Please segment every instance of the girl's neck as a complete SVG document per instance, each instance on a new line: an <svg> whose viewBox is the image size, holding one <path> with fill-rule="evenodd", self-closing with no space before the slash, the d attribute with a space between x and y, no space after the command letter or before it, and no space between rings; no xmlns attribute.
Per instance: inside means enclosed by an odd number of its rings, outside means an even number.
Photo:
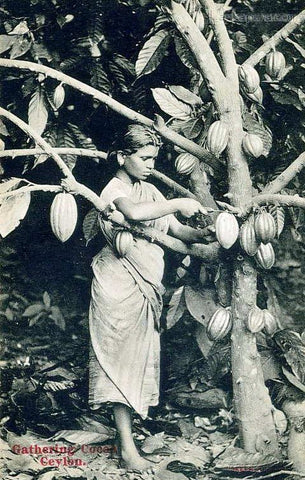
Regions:
<svg viewBox="0 0 305 480"><path fill-rule="evenodd" d="M119 178L121 181L127 184L132 186L136 181L137 180L133 178L122 168L121 168L116 172L115 177Z"/></svg>

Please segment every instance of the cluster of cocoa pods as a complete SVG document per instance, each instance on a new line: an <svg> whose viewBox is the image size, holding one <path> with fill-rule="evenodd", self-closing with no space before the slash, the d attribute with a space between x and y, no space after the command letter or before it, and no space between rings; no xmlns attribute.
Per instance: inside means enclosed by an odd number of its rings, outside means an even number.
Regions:
<svg viewBox="0 0 305 480"><path fill-rule="evenodd" d="M256 306L251 309L245 322L247 330L253 333L258 333L262 331L267 335L272 336L278 329L278 324L276 318L266 309L261 309Z"/></svg>
<svg viewBox="0 0 305 480"><path fill-rule="evenodd" d="M221 246L226 249L231 248L238 238L242 249L250 256L254 256L259 266L265 269L269 269L274 265L275 259L275 255L273 247L271 243L279 232L278 227L272 213L277 214L276 207L273 207L269 210L273 213L268 212L263 207L256 216L251 215L243 224L240 228L235 216L231 213L227 212L223 212L218 215L215 225L216 237Z"/></svg>
<svg viewBox="0 0 305 480"><path fill-rule="evenodd" d="M258 333L262 331L267 335L272 336L278 329L278 323L275 317L266 309L261 309L256 306L251 309L246 320L245 325L248 331L252 333ZM214 313L210 319L207 326L207 336L212 341L218 341L223 339L230 333L233 324L232 321L231 307L219 307Z"/></svg>

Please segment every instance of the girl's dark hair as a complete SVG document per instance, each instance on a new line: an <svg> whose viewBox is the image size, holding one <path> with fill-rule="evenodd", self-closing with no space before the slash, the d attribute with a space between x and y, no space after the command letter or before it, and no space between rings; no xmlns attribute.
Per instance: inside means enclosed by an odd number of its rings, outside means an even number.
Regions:
<svg viewBox="0 0 305 480"><path fill-rule="evenodd" d="M107 156L107 160L116 162L117 152L121 151L122 152L128 154L134 153L139 149L145 146L149 145L160 146L161 142L159 136L151 129L149 127L137 124L135 124L128 126L125 134L121 135L116 138L108 152Z"/></svg>

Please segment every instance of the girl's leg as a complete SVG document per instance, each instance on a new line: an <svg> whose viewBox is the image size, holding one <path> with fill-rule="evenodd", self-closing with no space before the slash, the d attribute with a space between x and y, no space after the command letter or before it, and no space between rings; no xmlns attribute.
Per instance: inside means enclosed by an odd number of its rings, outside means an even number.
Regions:
<svg viewBox="0 0 305 480"><path fill-rule="evenodd" d="M148 461L141 457L135 445L132 434L132 430L131 409L127 406L123 404L118 403L113 406L114 417L119 438L120 442L121 454L122 459L126 464L127 467L140 470L147 469L153 465Z"/></svg>

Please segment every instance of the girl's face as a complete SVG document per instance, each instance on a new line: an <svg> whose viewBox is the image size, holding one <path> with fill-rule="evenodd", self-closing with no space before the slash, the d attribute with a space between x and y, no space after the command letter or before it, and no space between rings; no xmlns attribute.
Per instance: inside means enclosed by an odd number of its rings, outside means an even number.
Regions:
<svg viewBox="0 0 305 480"><path fill-rule="evenodd" d="M130 177L139 180L146 180L151 173L152 169L154 168L155 160L159 152L159 148L153 145L147 145L142 147L135 152L130 154L122 155L124 161L123 168Z"/></svg>

